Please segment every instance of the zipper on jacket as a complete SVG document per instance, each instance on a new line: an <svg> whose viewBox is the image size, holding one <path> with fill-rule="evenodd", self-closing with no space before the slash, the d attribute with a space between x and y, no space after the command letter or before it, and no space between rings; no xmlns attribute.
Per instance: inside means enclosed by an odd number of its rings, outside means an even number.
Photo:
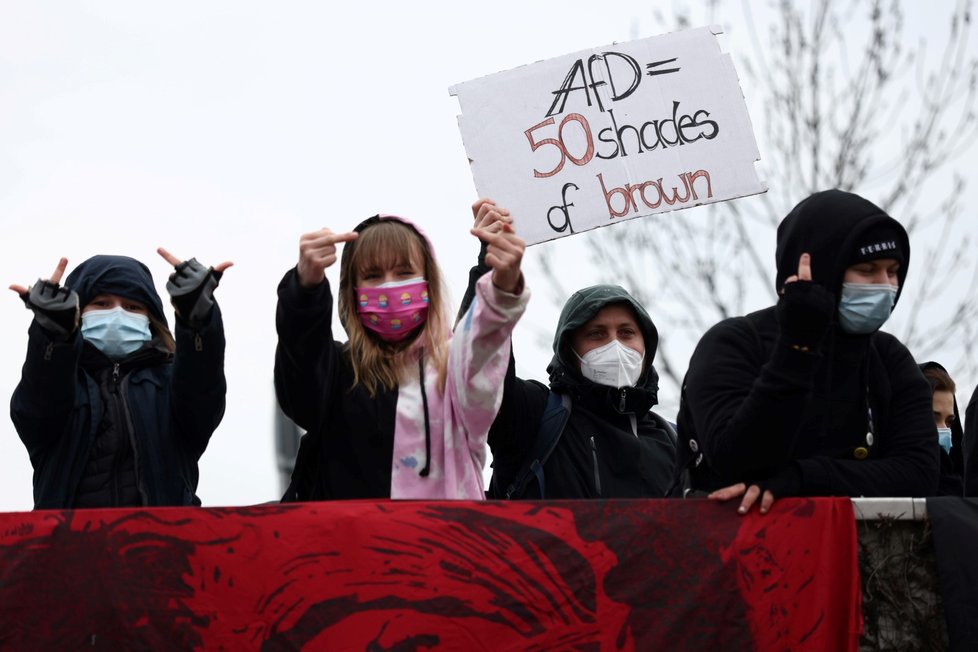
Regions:
<svg viewBox="0 0 978 652"><path fill-rule="evenodd" d="M195 351L199 352L203 351L203 343L202 338L199 331L194 330L194 343Z"/></svg>
<svg viewBox="0 0 978 652"><path fill-rule="evenodd" d="M624 413L626 406L626 393L625 388L621 388L620 402L619 407L619 412Z"/></svg>
<svg viewBox="0 0 978 652"><path fill-rule="evenodd" d="M136 436L127 398L127 391L120 392L120 399L122 403L125 423L133 453L134 463L134 470L136 485L143 505L148 507L149 503L148 496L141 480L140 467L140 459ZM113 374L116 378L118 371L118 364L116 364Z"/></svg>
<svg viewBox="0 0 978 652"><path fill-rule="evenodd" d="M112 372L111 377L112 384L111 385L112 393L117 394L119 389L120 371L120 367L119 363L114 363Z"/></svg>
<svg viewBox="0 0 978 652"><path fill-rule="evenodd" d="M601 497L601 491L600 476L598 466L598 462L595 438L591 435L590 439L590 443L592 456L594 481L595 489L597 496Z"/></svg>
<svg viewBox="0 0 978 652"><path fill-rule="evenodd" d="M54 343L49 341L45 348L43 359L46 361L50 361L53 355Z"/></svg>

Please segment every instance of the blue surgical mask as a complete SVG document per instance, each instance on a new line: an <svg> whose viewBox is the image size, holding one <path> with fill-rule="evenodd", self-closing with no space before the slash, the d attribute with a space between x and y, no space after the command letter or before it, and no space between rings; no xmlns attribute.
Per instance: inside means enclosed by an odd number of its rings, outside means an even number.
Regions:
<svg viewBox="0 0 978 652"><path fill-rule="evenodd" d="M868 334L877 331L889 317L895 302L897 291L897 287L888 283L872 284L843 283L841 296L838 307L839 323L844 332L852 334Z"/></svg>
<svg viewBox="0 0 978 652"><path fill-rule="evenodd" d="M148 316L130 312L120 307L105 310L92 310L82 314L81 323L81 333L83 338L91 343L113 361L118 361L138 350L148 341L152 340Z"/></svg>
<svg viewBox="0 0 978 652"><path fill-rule="evenodd" d="M950 428L943 428L939 427L937 430L939 443L946 453L950 454L952 446L952 434Z"/></svg>

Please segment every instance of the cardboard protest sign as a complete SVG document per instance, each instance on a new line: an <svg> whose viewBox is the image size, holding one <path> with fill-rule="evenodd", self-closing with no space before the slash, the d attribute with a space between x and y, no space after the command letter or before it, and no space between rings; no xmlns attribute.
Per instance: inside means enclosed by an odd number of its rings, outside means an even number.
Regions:
<svg viewBox="0 0 978 652"><path fill-rule="evenodd" d="M766 191L753 166L759 156L744 99L731 58L720 50L716 37L719 28L702 28L579 52L452 86L450 93L458 97L462 111L458 121L479 195L491 197L514 213L518 234L532 244L642 216L725 200Z"/></svg>

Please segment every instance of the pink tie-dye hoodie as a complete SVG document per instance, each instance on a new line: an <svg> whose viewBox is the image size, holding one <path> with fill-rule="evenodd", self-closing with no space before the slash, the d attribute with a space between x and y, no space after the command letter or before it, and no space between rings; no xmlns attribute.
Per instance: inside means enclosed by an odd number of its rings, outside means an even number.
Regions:
<svg viewBox="0 0 978 652"><path fill-rule="evenodd" d="M510 356L510 336L529 299L529 292L525 287L519 296L501 291L491 283L491 271L477 282L475 297L468 311L458 325L449 346L445 392L440 394L437 387L437 368L425 364L424 380L427 399L430 437L430 468L428 477L419 476L419 470L425 463L425 416L419 374L402 381L398 390L391 483L391 498L434 499L447 498L482 499L484 495L482 471L486 461L488 432L501 405L504 380Z"/></svg>

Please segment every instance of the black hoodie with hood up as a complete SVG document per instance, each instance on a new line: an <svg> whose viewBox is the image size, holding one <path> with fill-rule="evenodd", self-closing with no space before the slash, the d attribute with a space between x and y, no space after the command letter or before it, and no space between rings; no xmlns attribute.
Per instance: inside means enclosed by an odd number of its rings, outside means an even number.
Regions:
<svg viewBox="0 0 978 652"><path fill-rule="evenodd" d="M539 382L518 378L515 373L515 360L511 357L506 377L503 400L488 439L493 458L493 475L488 497L501 497L532 452L537 440L550 391L571 396L571 412L558 444L544 466L547 499L664 497L670 488L675 456L675 444L667 432L659 427L649 411L657 402L658 376L651 362L656 352L658 335L653 322L643 307L620 286L600 285L579 290L567 300L560 316L553 343L554 356L549 366L550 388ZM644 338L647 367L634 387L614 388L594 383L582 377L571 343L571 334L606 306L619 303L629 306L635 315ZM533 480L520 498L540 498L540 488Z"/></svg>
<svg viewBox="0 0 978 652"><path fill-rule="evenodd" d="M178 318L175 329L176 355L171 355L157 338L115 363L84 339L77 328L65 341L54 337L34 319L28 331L28 348L21 379L11 399L11 418L33 464L35 509L64 509L78 506L79 492L88 497L85 506L120 506L111 496L119 491L91 487L92 475L108 473L110 487L119 484L112 471L100 466L106 457L101 449L108 431L120 447L131 447L126 472L135 473L135 503L150 506L180 506L201 504L195 493L199 476L198 461L224 414L226 386L224 371L225 338L220 310L216 303L204 323L192 327ZM166 325L161 301L147 266L126 256L97 255L84 261L65 279L65 287L77 293L82 309L99 294L112 294L142 302L156 319ZM126 479L121 490L127 495L133 490Z"/></svg>
<svg viewBox="0 0 978 652"><path fill-rule="evenodd" d="M814 301L818 292L832 310L824 336L807 347L798 347L796 333L787 332L789 302L783 294L777 306L718 323L704 335L693 354L684 384L679 420L681 466L689 462L693 489L710 491L739 482L757 482L779 495L928 496L937 492L939 448L933 426L930 388L907 349L895 337L880 331L867 335L847 335L838 325L836 308L845 270L867 230L883 227L896 235L903 258L898 277L902 289L909 262L909 240L903 227L876 205L852 193L829 189L806 198L789 213L778 228L776 289L782 289L785 279L796 273L801 253L811 254L812 282L795 282L789 290L796 306Z"/></svg>
<svg viewBox="0 0 978 652"><path fill-rule="evenodd" d="M952 437L951 453L945 452L942 447L939 452L940 458L940 476L939 487L937 495L964 496L964 489L963 470L964 466L963 449L964 436L961 417L956 398L952 391L953 407L953 419L949 425ZM930 369L939 369L947 374L947 370L940 364L933 361L920 363L919 367L923 373ZM937 381L925 374L925 378L930 386L933 393L936 389Z"/></svg>

